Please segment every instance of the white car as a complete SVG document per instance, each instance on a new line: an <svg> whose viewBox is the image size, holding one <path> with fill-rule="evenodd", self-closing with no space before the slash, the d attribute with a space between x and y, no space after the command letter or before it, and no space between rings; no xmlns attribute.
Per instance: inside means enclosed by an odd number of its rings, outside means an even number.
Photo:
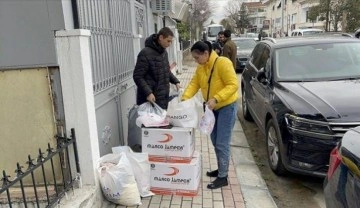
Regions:
<svg viewBox="0 0 360 208"><path fill-rule="evenodd" d="M325 31L320 29L314 28L308 28L306 29L296 29L292 31L290 36L304 36L311 35L315 34L322 33Z"/></svg>

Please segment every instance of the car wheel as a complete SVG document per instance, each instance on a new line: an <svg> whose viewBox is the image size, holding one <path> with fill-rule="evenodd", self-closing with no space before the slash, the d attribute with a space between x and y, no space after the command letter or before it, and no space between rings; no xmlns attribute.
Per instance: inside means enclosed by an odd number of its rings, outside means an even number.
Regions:
<svg viewBox="0 0 360 208"><path fill-rule="evenodd" d="M246 99L247 99L246 96L245 90L242 90L242 110L244 119L248 121L253 121L253 119L249 111L248 106Z"/></svg>
<svg viewBox="0 0 360 208"><path fill-rule="evenodd" d="M284 175L288 172L287 171L284 166L281 157L279 143L280 145L281 136L278 131L273 119L270 119L267 124L266 131L266 136L267 150L268 160L270 167L275 174L280 175Z"/></svg>

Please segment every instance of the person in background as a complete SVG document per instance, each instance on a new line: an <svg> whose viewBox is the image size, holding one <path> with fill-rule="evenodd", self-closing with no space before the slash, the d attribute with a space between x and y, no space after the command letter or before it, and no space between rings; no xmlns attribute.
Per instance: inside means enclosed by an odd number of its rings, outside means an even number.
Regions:
<svg viewBox="0 0 360 208"><path fill-rule="evenodd" d="M220 43L218 42L213 42L212 45L213 50L220 56L222 53L222 48Z"/></svg>
<svg viewBox="0 0 360 208"><path fill-rule="evenodd" d="M180 87L180 82L170 70L170 67L174 67L174 63L170 66L168 58L168 54L166 50L172 43L174 35L170 28L164 27L156 34L154 34L147 38L145 42L145 47L138 54L133 76L134 81L137 87L137 105L140 105L148 101L157 104L162 108L166 110L169 102L169 95L170 83L175 84L178 91Z"/></svg>
<svg viewBox="0 0 360 208"><path fill-rule="evenodd" d="M232 61L233 65L233 68L236 69L236 63L237 51L237 47L235 43L231 40L231 31L229 30L225 30L221 36L220 34L220 40L222 40L223 44L223 52L222 56L224 56L228 58Z"/></svg>
<svg viewBox="0 0 360 208"><path fill-rule="evenodd" d="M262 31L261 29L258 35L258 41L261 41L262 39Z"/></svg>
<svg viewBox="0 0 360 208"><path fill-rule="evenodd" d="M211 111L212 109L215 116L215 124L210 137L215 150L218 170L209 171L205 174L210 177L216 177L216 179L206 186L209 189L214 189L229 185L228 184L228 173L230 157L230 143L232 131L234 126L237 113L237 109L236 102L238 98L238 93L239 83L232 62L227 58L219 56L212 49L211 43L209 42L197 41L191 48L191 53L193 57L198 64L194 75L182 95L182 100L186 100L192 98L198 91L200 89L206 104Z"/></svg>
<svg viewBox="0 0 360 208"><path fill-rule="evenodd" d="M219 31L217 37L217 39L215 43L219 46L220 46L220 53L217 54L222 55L223 51L224 41L223 43L224 39L224 31Z"/></svg>

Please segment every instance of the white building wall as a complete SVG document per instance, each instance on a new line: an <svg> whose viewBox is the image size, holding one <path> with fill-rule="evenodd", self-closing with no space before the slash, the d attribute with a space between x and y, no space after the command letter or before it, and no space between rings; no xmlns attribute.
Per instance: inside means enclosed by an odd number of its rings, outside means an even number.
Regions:
<svg viewBox="0 0 360 208"><path fill-rule="evenodd" d="M281 0L270 0L262 2L266 7L266 19L270 19L270 27L268 31L271 35L281 30L282 9L284 9L284 31L291 33L291 25L295 24L295 29L303 27L314 27L322 29L324 28L324 21L318 21L314 23L310 22L307 22L306 17L306 13L310 8L310 7L314 6L318 4L318 2L305 3L305 0L294 1L288 0L286 6L287 7L283 7L277 8ZM274 11L273 9L274 6Z"/></svg>

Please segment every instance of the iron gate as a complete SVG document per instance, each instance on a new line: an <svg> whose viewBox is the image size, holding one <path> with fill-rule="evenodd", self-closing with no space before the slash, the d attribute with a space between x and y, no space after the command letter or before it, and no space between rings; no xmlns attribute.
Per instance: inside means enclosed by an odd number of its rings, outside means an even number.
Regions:
<svg viewBox="0 0 360 208"><path fill-rule="evenodd" d="M111 147L125 144L124 136L127 131L126 115L127 107L135 102L135 90L132 75L135 63L134 38L132 24L143 24L143 19L145 11L145 7L140 3L136 1L126 0L77 0L79 17L79 26L83 29L87 29L91 31L90 44L90 49L93 79L93 85L99 141L100 151L101 155L111 152ZM141 30L145 31L144 26Z"/></svg>

